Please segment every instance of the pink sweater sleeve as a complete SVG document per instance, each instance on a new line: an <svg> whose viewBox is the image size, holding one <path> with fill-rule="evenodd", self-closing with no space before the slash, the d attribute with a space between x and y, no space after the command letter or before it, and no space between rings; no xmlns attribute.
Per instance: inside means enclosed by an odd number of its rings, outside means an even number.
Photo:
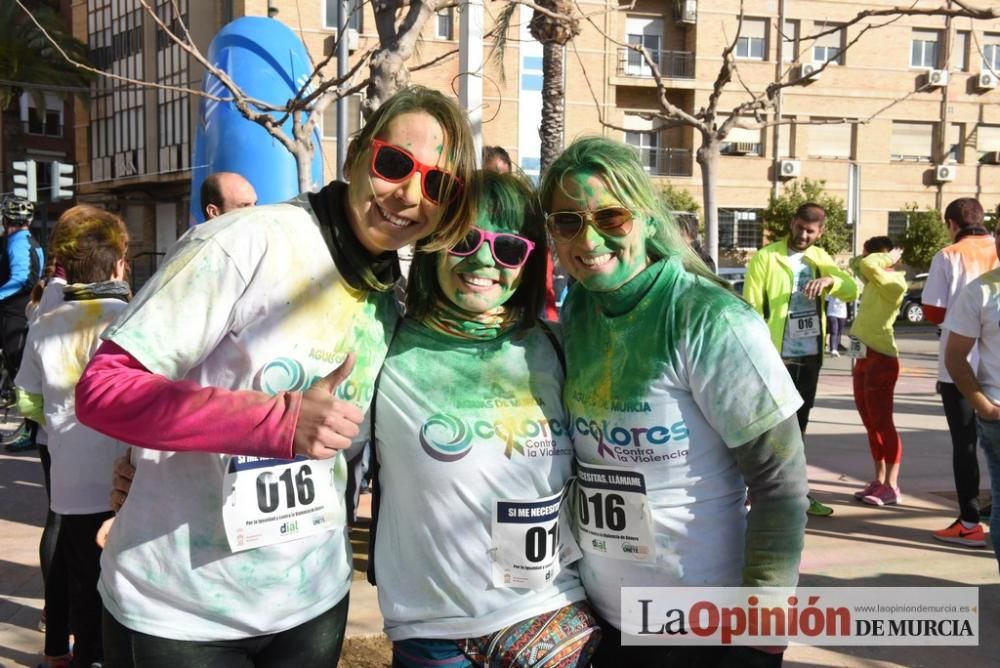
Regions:
<svg viewBox="0 0 1000 668"><path fill-rule="evenodd" d="M302 394L285 392L272 396L259 392L246 390L237 391L199 385L191 381L174 381L149 371L133 356L113 342L106 341L101 344L76 387L76 413L80 422L91 428L124 442L150 449L165 451L192 451L289 459L293 457L293 437L301 406Z"/></svg>

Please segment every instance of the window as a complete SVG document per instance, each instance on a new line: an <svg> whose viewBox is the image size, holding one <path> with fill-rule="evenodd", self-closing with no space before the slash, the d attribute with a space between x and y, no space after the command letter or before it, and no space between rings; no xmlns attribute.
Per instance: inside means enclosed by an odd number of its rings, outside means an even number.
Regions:
<svg viewBox="0 0 1000 668"><path fill-rule="evenodd" d="M360 129L362 123L361 102L361 95L356 94L348 97L347 100L348 105L347 112L347 131L349 138ZM323 138L330 139L336 139L337 131L337 105L336 101L328 105L324 111L321 124L321 134Z"/></svg>
<svg viewBox="0 0 1000 668"><path fill-rule="evenodd" d="M742 24L740 35L737 41L735 54L738 59L765 60L767 56L767 41L768 23L767 19L745 18Z"/></svg>
<svg viewBox="0 0 1000 668"><path fill-rule="evenodd" d="M952 45L951 56L951 67L961 71L969 72L969 55L968 51L969 45L969 37L970 33L967 31L957 31Z"/></svg>
<svg viewBox="0 0 1000 668"><path fill-rule="evenodd" d="M888 218L887 235L896 243L901 242L909 223L909 213L904 211L888 212Z"/></svg>
<svg viewBox="0 0 1000 668"><path fill-rule="evenodd" d="M949 125L947 141L947 152L946 159L956 162L963 162L963 156L964 135L962 124L953 123Z"/></svg>
<svg viewBox="0 0 1000 668"><path fill-rule="evenodd" d="M914 29L912 32L910 66L920 68L936 69L939 63L938 56L940 32L932 30L924 30Z"/></svg>
<svg viewBox="0 0 1000 668"><path fill-rule="evenodd" d="M349 15L348 23L348 27L355 30L359 33L363 31L363 0L348 0L347 3ZM340 23L338 13L339 15L340 0L326 0L324 8L324 27L331 29L337 29Z"/></svg>
<svg viewBox="0 0 1000 668"><path fill-rule="evenodd" d="M453 8L447 8L437 12L436 17L436 30L435 34L438 39L450 40L453 39Z"/></svg>
<svg viewBox="0 0 1000 668"><path fill-rule="evenodd" d="M662 20L650 18L630 16L626 18L627 43L631 45L642 45L647 51L651 59L660 66L660 60L663 37L663 29ZM627 55L626 73L635 76L651 76L651 71L647 66L641 54L629 48Z"/></svg>
<svg viewBox="0 0 1000 668"><path fill-rule="evenodd" d="M719 248L758 249L762 246L763 236L760 213L758 210L719 209Z"/></svg>
<svg viewBox="0 0 1000 668"><path fill-rule="evenodd" d="M844 30L836 24L826 23L815 23L815 33L824 33L832 31L816 39L813 46L813 61L820 63L827 62L834 64L843 65L843 44Z"/></svg>
<svg viewBox="0 0 1000 668"><path fill-rule="evenodd" d="M990 71L995 74L1000 75L1000 34L990 33L985 33L983 39L983 55L982 72Z"/></svg>
<svg viewBox="0 0 1000 668"><path fill-rule="evenodd" d="M1000 152L1000 125L979 125L975 128L976 138L977 160L982 159L983 156L988 153Z"/></svg>
<svg viewBox="0 0 1000 668"><path fill-rule="evenodd" d="M50 93L43 93L45 109L37 108L35 97L26 93L22 93L19 99L20 117L24 131L29 134L56 137L62 136L63 113L64 103L56 96Z"/></svg>
<svg viewBox="0 0 1000 668"><path fill-rule="evenodd" d="M852 155L854 125L850 123L832 123L828 124L813 124L808 127L809 148L808 153L809 157L850 159ZM821 121L825 119L815 118L812 120Z"/></svg>
<svg viewBox="0 0 1000 668"><path fill-rule="evenodd" d="M934 123L894 121L892 127L892 132L890 144L891 159L899 161L930 161L933 154Z"/></svg>
<svg viewBox="0 0 1000 668"><path fill-rule="evenodd" d="M659 174L658 165L659 143L659 135L654 131L629 131L625 133L625 142L638 150L641 164L642 163L647 174Z"/></svg>
<svg viewBox="0 0 1000 668"><path fill-rule="evenodd" d="M785 20L784 25L782 38L783 46L783 62L789 63L798 61L799 55L799 48L800 22L797 20Z"/></svg>
<svg viewBox="0 0 1000 668"><path fill-rule="evenodd" d="M763 154L763 149L760 129L733 128L722 143L720 148L723 155L750 155L759 156Z"/></svg>

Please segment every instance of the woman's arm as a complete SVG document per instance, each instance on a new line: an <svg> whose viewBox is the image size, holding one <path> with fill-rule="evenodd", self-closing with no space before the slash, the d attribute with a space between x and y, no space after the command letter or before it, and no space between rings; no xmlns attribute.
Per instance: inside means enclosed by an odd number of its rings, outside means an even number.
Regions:
<svg viewBox="0 0 1000 668"><path fill-rule="evenodd" d="M808 487L805 457L797 417L793 415L750 442L731 450L747 485L751 505L745 539L745 550L742 586L755 587L781 587L794 586L797 582L799 565L804 542Z"/></svg>

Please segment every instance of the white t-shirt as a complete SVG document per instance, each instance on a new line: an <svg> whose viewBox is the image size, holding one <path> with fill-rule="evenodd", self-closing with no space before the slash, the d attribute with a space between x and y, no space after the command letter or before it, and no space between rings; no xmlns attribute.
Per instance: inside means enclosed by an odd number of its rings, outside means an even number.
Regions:
<svg viewBox="0 0 1000 668"><path fill-rule="evenodd" d="M999 266L993 237L988 234L967 237L939 251L933 258L922 294L922 304L949 310L952 302L960 291L973 280L982 274ZM938 370L938 380L951 384L952 380L945 367L944 354L947 344L947 331L943 329L939 341ZM968 358L973 369L977 367L977 350L974 346Z"/></svg>
<svg viewBox="0 0 1000 668"><path fill-rule="evenodd" d="M15 384L27 392L42 395L51 463L51 508L53 512L68 515L92 514L109 511L110 476L114 460L124 453L126 446L121 442L99 433L79 423L75 413L75 387L85 367L100 343L100 334L128 305L116 298L66 302L36 317L31 323ZM63 288L63 284L50 284L45 290L50 293Z"/></svg>
<svg viewBox="0 0 1000 668"><path fill-rule="evenodd" d="M832 317L846 319L848 314L847 303L833 296L827 296L827 316Z"/></svg>
<svg viewBox="0 0 1000 668"><path fill-rule="evenodd" d="M63 292L66 282L64 278L52 277L46 285L38 302L34 304L29 303L25 310L30 328L37 318L63 303ZM40 425L36 437L36 442L40 445L48 445L48 436L45 427Z"/></svg>
<svg viewBox="0 0 1000 668"><path fill-rule="evenodd" d="M801 357L818 354L820 336L818 332L814 335L798 338L792 335L798 330L797 324L800 319L806 319L812 316L811 324L813 328L821 331L822 326L819 320L819 313L816 300L807 298L803 292L805 285L814 278L814 271L811 265L804 261L804 252L788 253L788 259L793 274L792 293L789 300L788 321L785 325L781 356L786 358Z"/></svg>
<svg viewBox="0 0 1000 668"><path fill-rule="evenodd" d="M537 326L523 339L510 334L489 341L468 341L438 333L407 319L393 343L379 384L375 426L380 470L381 501L375 551L375 566L380 606L389 638L470 638L492 633L512 623L580 601L586 596L576 570L565 565L546 587L535 590L493 586L491 525L499 500L533 501L559 493L572 475L573 452L560 399L563 375L556 352L546 334Z"/></svg>
<svg viewBox="0 0 1000 668"><path fill-rule="evenodd" d="M946 330L971 338L978 339L978 363L973 367L982 390L993 403L1000 405L1000 269L995 269L980 276L959 292L948 310L946 319L942 326Z"/></svg>
<svg viewBox="0 0 1000 668"><path fill-rule="evenodd" d="M666 262L656 281L635 308L618 317L603 316L596 296L577 287L571 292L564 314L568 374L564 396L576 455L582 463L638 470L644 477L651 516L656 558L650 563L628 561L585 551L579 570L590 600L601 617L617 625L620 617L620 594L622 586L740 586L743 562L746 486L729 449L744 445L796 413L802 401L771 341L765 323L755 311L731 294L681 269L676 262Z"/></svg>
<svg viewBox="0 0 1000 668"><path fill-rule="evenodd" d="M337 366L349 350L357 354L356 367L337 393L366 411L387 347L387 337L397 317L392 294L356 291L348 286L337 271L305 195L288 203L236 211L189 230L173 248L163 265L104 337L128 351L153 373L226 389L252 389L270 393L302 390ZM279 544L233 553L223 527L223 505L231 492L222 485L230 457L216 454L139 449L133 456L137 468L130 492L104 550L99 588L106 608L120 623L136 631L167 638L197 641L238 639L284 631L312 619L335 605L348 591L351 578L351 549L342 528ZM346 482L346 463L338 454L332 474L342 503Z"/></svg>

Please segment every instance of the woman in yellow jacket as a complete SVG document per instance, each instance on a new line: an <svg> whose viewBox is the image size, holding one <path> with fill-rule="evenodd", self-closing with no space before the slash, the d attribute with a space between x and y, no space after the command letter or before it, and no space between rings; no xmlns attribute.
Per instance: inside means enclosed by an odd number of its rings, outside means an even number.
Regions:
<svg viewBox="0 0 1000 668"><path fill-rule="evenodd" d="M868 504L881 506L898 504L903 500L897 483L902 451L902 443L893 421L893 395L900 368L893 326L907 288L904 274L893 270L902 253L888 236L878 236L865 241L863 255L853 263L864 285L859 311L851 330L851 336L862 342L863 357L858 360L854 370L853 383L855 403L867 432L876 476L865 488L855 493L855 497Z"/></svg>

